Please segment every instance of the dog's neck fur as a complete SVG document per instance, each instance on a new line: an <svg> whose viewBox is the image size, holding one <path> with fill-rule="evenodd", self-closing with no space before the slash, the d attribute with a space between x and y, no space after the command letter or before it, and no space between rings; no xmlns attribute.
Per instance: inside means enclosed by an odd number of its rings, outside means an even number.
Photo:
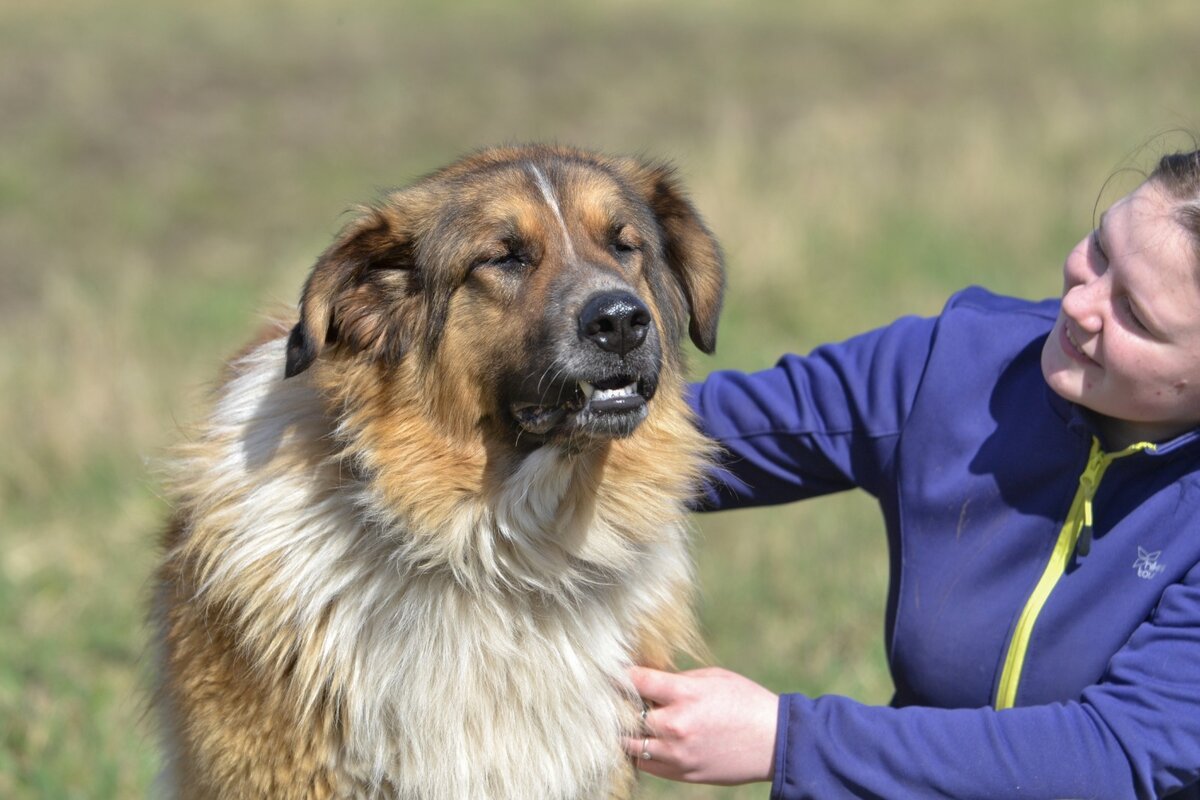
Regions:
<svg viewBox="0 0 1200 800"><path fill-rule="evenodd" d="M205 528L186 531L174 556L191 565L197 593L215 608L233 609L240 640L268 674L288 674L300 719L334 710L345 734L344 767L361 776L362 785L410 796L584 797L620 767L619 738L637 725L626 668L634 659L664 667L678 641L696 641L688 604L683 504L705 460L706 444L692 429L663 429L653 412L639 433L641 443L617 442L580 454L545 446L509 463L489 460L486 442L448 442L434 430L421 406L397 396L390 415L366 414L347 402L330 421L331 388L346 376L320 372L282 381L283 339L260 346L236 365L199 440L183 454L178 488ZM664 387L654 402L682 404L680 387ZM562 741L559 752L529 751L528 742ZM657 457L667 450L684 454L663 463ZM506 703L479 703L477 699L500 696ZM447 485L446 476L460 476L461 484Z"/></svg>

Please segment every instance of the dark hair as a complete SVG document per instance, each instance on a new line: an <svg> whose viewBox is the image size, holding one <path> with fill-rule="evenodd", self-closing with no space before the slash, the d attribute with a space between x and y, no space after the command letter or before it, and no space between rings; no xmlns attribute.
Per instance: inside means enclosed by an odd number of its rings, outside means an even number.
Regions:
<svg viewBox="0 0 1200 800"><path fill-rule="evenodd" d="M1192 236L1200 248L1200 149L1187 152L1178 152L1163 156L1147 180L1155 182L1160 186L1174 199L1181 203L1175 212L1176 219Z"/></svg>

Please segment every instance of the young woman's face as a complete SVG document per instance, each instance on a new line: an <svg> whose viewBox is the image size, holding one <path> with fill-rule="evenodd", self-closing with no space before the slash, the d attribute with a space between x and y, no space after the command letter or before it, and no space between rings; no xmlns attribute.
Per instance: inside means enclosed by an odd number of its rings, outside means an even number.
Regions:
<svg viewBox="0 0 1200 800"><path fill-rule="evenodd" d="M1060 314L1042 352L1042 371L1050 387L1063 397L1103 415L1110 448L1138 441L1161 441L1200 424L1200 277L1193 240L1171 214L1177 204L1154 183L1147 183L1112 206L1102 217L1100 226L1073 249L1064 263L1064 287Z"/></svg>

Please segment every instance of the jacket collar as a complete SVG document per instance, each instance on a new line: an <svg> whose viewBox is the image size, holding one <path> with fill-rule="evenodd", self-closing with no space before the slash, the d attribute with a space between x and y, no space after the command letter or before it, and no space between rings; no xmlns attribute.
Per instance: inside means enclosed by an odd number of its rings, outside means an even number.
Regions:
<svg viewBox="0 0 1200 800"><path fill-rule="evenodd" d="M1064 399L1043 382L1043 388L1048 402L1056 414L1063 419L1069 430L1089 442L1094 437L1099 439L1104 446L1103 436L1100 432L1096 414L1090 410ZM1156 449L1143 453L1148 456L1161 456L1173 453L1186 448L1195 448L1200 451L1200 426L1180 434L1166 441L1156 443Z"/></svg>

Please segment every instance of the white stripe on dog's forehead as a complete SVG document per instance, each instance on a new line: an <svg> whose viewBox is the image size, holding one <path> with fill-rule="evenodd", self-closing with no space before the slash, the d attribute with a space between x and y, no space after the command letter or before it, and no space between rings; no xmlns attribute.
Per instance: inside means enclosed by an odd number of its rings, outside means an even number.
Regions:
<svg viewBox="0 0 1200 800"><path fill-rule="evenodd" d="M541 193L553 212L562 230L567 255L572 262L576 260L575 251L555 194L552 187L540 169L534 165L529 165Z"/></svg>

